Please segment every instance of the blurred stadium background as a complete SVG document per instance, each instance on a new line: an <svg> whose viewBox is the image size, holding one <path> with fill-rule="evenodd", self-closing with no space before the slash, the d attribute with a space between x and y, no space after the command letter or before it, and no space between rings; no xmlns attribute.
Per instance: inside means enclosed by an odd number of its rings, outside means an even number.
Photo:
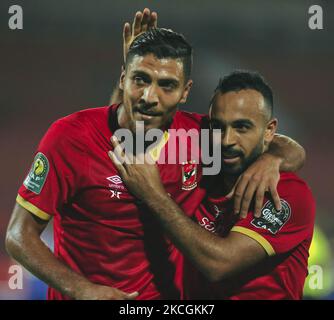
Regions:
<svg viewBox="0 0 334 320"><path fill-rule="evenodd" d="M14 204L17 189L22 182L32 161L34 151L40 138L54 120L83 108L102 106L108 104L111 92L119 77L122 58L122 27L125 21L131 21L135 11L148 7L159 12L159 26L168 27L185 34L195 49L193 78L195 83L189 100L185 109L205 113L208 106L208 102L219 77L237 68L259 70L273 87L275 95L275 112L280 121L279 131L294 138L307 149L307 163L300 173L311 186L317 202L317 239L313 246L311 263L323 267L323 289L311 289L306 280L306 293L309 298L333 299L333 255L334 241L333 204L333 167L334 160L332 127L334 112L333 106L334 98L333 82L334 60L334 1L244 0L209 0L204 2L197 0L144 1L106 0L93 1L83 0L52 0L16 1L1 0L0 5L0 102L1 114L0 121L1 175L0 212L0 299L45 299L46 286L26 271L22 290L10 290L8 286L9 268L14 263L5 252L4 239L9 217ZM324 30L311 31L308 27L308 8L313 4L320 4L324 11ZM11 31L8 27L8 7L14 4L21 5L24 12L24 30ZM50 227L44 234L45 241L52 244L52 232Z"/></svg>

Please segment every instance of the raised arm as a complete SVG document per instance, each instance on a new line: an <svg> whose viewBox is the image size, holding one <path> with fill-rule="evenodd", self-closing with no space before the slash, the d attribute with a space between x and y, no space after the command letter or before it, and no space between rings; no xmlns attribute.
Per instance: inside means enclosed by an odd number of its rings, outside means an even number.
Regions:
<svg viewBox="0 0 334 320"><path fill-rule="evenodd" d="M302 167L305 161L305 153L304 148L291 138L283 135L276 134L267 151L260 156L239 178L234 188L228 197L234 197L234 210L235 214L240 214L241 218L245 218L249 210L252 200L255 199L254 213L256 217L260 217L260 212L263 202L265 192L269 192L277 210L281 210L281 205L279 196L277 192L277 186L280 176L280 171L296 171Z"/></svg>
<svg viewBox="0 0 334 320"><path fill-rule="evenodd" d="M280 164L280 168L279 166L280 171L286 171L295 172L301 169L305 162L306 154L304 148L294 140L287 136L279 134L275 134L274 138L270 145L267 153L279 159L281 159Z"/></svg>
<svg viewBox="0 0 334 320"><path fill-rule="evenodd" d="M151 12L149 8L144 8L143 12L139 11L135 14L132 26L127 21L124 25L123 30L123 61L124 63L121 71L123 71L126 60L126 57L130 46L133 41L137 36L146 31L150 28L157 27L157 21L158 17L156 12ZM110 105L111 104L121 103L122 101L123 92L119 87L119 81L113 90L110 101Z"/></svg>

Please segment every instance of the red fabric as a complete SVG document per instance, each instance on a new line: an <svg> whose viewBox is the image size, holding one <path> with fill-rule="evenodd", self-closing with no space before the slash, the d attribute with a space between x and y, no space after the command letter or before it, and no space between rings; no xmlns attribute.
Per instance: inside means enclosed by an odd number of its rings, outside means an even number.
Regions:
<svg viewBox="0 0 334 320"><path fill-rule="evenodd" d="M185 280L189 288L188 297L193 298L229 299L237 300L242 299L301 299L305 279L307 275L307 268L308 252L312 239L315 214L315 203L311 192L306 183L293 173L282 173L278 186L278 191L280 198L286 201L290 207L290 216L277 233L273 233L266 229L254 226L254 217L251 210L246 219L236 221L233 211L232 201L228 200L224 197L208 198L204 201L196 212L196 217L200 225L212 232L216 232L222 236L226 236L233 225L243 227L253 231L265 238L271 245L275 251L276 255L267 259L262 263L228 281L214 284L209 284L197 271L194 275L194 269L191 265L187 264ZM220 210L219 217L215 215ZM265 199L264 207L266 203L269 199Z"/></svg>
<svg viewBox="0 0 334 320"><path fill-rule="evenodd" d="M118 288L126 292L139 291L139 299L179 299L182 294L182 257L172 244L165 239L159 226L126 189L123 183L114 183L106 178L119 175L108 156L107 152L112 149L110 138L118 127L116 115L117 105L113 106L84 110L56 121L50 128L41 141L36 153L41 152L48 158L50 169L41 193L37 195L22 185L18 193L27 201L54 217L54 241L55 255L72 269L88 278L93 282ZM191 216L203 198L204 191L197 187L192 190L182 190L182 165L160 164L159 168L164 185L174 200ZM200 115L178 111L170 128L199 129L202 119ZM48 299L69 299L50 287L48 294ZM111 191L122 193L117 195Z"/></svg>

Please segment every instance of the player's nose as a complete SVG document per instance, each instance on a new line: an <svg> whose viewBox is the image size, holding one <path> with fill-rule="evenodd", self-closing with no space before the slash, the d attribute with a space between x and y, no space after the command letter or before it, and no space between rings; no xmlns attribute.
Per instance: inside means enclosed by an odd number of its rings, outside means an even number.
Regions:
<svg viewBox="0 0 334 320"><path fill-rule="evenodd" d="M154 105L158 103L158 95L157 88L153 85L149 85L151 86L146 87L143 92L142 99L143 100L144 100L146 104L150 105Z"/></svg>
<svg viewBox="0 0 334 320"><path fill-rule="evenodd" d="M222 135L222 144L225 148L226 147L236 144L236 137L232 129L230 128L226 128L226 129Z"/></svg>

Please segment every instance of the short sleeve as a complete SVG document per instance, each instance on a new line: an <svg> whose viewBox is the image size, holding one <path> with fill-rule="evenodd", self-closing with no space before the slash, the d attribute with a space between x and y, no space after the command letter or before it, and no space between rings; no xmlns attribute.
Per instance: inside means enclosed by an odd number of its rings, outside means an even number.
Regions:
<svg viewBox="0 0 334 320"><path fill-rule="evenodd" d="M32 165L23 183L19 189L16 201L23 207L43 220L48 220L53 216L60 213L63 206L70 201L75 194L81 183L81 178L86 168L86 159L84 147L82 142L83 131L78 124L61 119L53 124L48 130L40 142L34 157Z"/></svg>
<svg viewBox="0 0 334 320"><path fill-rule="evenodd" d="M314 223L315 209L315 203L311 192L307 185L301 180L280 180L277 190L280 196L282 208L279 212L275 210L273 203L267 198L264 202L261 212L261 216L256 219L251 211L245 219L239 220L230 231L239 232L252 238L262 245L268 255L280 254L290 251L303 241L312 237Z"/></svg>

